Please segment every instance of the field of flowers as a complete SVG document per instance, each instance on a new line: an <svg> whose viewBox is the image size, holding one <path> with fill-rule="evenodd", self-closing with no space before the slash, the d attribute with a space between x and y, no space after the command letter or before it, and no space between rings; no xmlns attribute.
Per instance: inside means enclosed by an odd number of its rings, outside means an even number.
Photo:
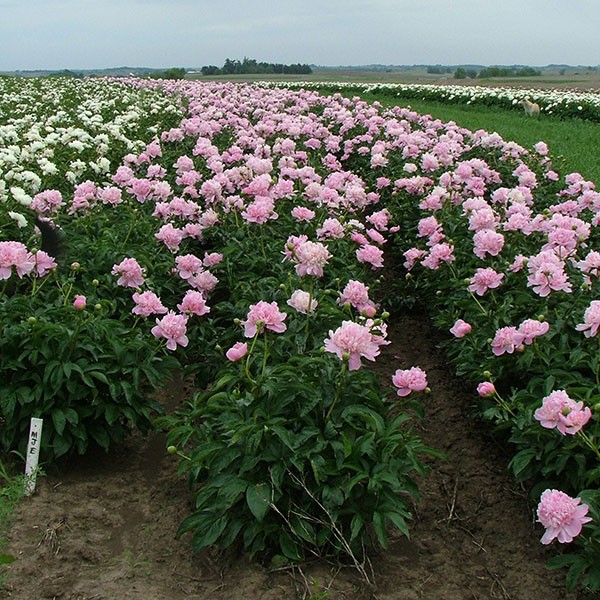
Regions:
<svg viewBox="0 0 600 600"><path fill-rule="evenodd" d="M551 565L569 566L568 585L600 589L600 450L600 372L596 335L600 324L598 232L600 193L579 175L555 173L543 141L529 151L492 133L471 132L398 107L387 109L341 96L246 85L143 81L65 81L0 79L0 110L11 117L0 125L0 279L3 287L0 302L0 440L4 449L24 451L30 417L44 417L42 456L46 463L72 452L84 453L91 442L108 449L134 427L147 430L157 419L195 490L195 508L179 530L192 533L194 549L240 544L253 555L297 562L311 556L345 556L361 569L365 547L374 542L385 547L390 525L408 535L410 499L418 493L414 477L425 473L424 458L432 453L411 430L428 377L417 365L401 365L386 390L367 366L387 343L387 312L423 302L438 326L448 333L446 348L457 369L478 388L480 412L514 444L513 472L529 487L544 532L541 542L571 544ZM148 400L149 392L164 383L175 369L193 377L200 392L174 416L161 416L163 407ZM35 216L59 227L62 248L46 248L35 226Z"/></svg>
<svg viewBox="0 0 600 600"><path fill-rule="evenodd" d="M500 87L423 84L341 82L308 82L276 82L262 83L264 85L289 89L304 89L321 90L327 92L340 92L371 93L398 99L403 101L413 99L437 101L454 104L493 106L509 110L523 111L521 101L527 99L539 105L541 113L567 118L580 118L595 122L600 122L600 93L593 91L575 91Z"/></svg>

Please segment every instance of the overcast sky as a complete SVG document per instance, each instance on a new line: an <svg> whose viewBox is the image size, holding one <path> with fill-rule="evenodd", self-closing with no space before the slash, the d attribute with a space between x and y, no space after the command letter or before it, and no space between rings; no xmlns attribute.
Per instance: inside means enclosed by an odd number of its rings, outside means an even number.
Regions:
<svg viewBox="0 0 600 600"><path fill-rule="evenodd" d="M578 65L596 65L600 63L600 0L195 0L0 0L0 70L108 68L119 66L178 67L221 66L226 58L242 60L245 55L258 61L326 65L409 64L519 64L539 66L555 63Z"/></svg>

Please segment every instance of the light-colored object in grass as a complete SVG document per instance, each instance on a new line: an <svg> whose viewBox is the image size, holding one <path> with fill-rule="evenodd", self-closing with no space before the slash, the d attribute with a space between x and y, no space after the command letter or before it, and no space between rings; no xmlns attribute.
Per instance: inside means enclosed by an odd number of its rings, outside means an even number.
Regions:
<svg viewBox="0 0 600 600"><path fill-rule="evenodd" d="M520 103L523 107L527 116L533 116L538 117L540 114L540 108L538 104L532 102L527 98L520 101Z"/></svg>

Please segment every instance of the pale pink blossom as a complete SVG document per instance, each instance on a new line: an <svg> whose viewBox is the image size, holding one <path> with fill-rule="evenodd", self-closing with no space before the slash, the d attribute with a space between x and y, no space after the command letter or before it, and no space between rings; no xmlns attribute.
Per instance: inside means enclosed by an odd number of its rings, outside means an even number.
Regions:
<svg viewBox="0 0 600 600"><path fill-rule="evenodd" d="M421 264L426 267L432 270L437 270L442 262L449 264L455 261L454 251L454 247L446 242L433 245L430 250L429 254L422 260Z"/></svg>
<svg viewBox="0 0 600 600"><path fill-rule="evenodd" d="M532 344L535 338L545 334L549 331L549 325L547 322L543 322L533 319L527 319L521 323L518 329L519 333L524 334L523 343L527 345Z"/></svg>
<svg viewBox="0 0 600 600"><path fill-rule="evenodd" d="M261 301L256 304L250 306L246 320L242 322L245 337L253 337L258 333L262 333L266 328L276 333L282 333L288 328L284 322L287 315L279 310L277 303L274 301L270 303Z"/></svg>
<svg viewBox="0 0 600 600"><path fill-rule="evenodd" d="M35 266L34 270L35 274L41 277L45 275L52 270L53 270L58 266L54 258L42 250L38 250L33 256L35 262Z"/></svg>
<svg viewBox="0 0 600 600"><path fill-rule="evenodd" d="M182 314L192 314L198 316L202 316L210 312L210 308L206 304L205 298L202 292L194 290L188 290L185 295L181 303L176 306Z"/></svg>
<svg viewBox="0 0 600 600"><path fill-rule="evenodd" d="M427 380L426 373L419 367L412 367L411 369L405 370L398 369L394 374L392 378L392 382L397 389L397 396L404 397L415 391L422 391L426 389L427 385Z"/></svg>
<svg viewBox="0 0 600 600"><path fill-rule="evenodd" d="M483 229L476 232L473 237L474 248L473 253L481 259L485 259L487 255L496 256L501 252L504 246L504 236L501 234L489 229Z"/></svg>
<svg viewBox="0 0 600 600"><path fill-rule="evenodd" d="M216 265L223 261L223 254L216 252L209 253L205 252L204 257L202 263L204 267L211 267Z"/></svg>
<svg viewBox="0 0 600 600"><path fill-rule="evenodd" d="M301 221L309 222L314 218L316 213L314 211L303 206L297 206L292 209L291 213L294 219Z"/></svg>
<svg viewBox="0 0 600 600"><path fill-rule="evenodd" d="M322 277L324 273L323 268L331 257L330 253L326 246L319 242L304 241L298 244L295 248L293 257L297 264L295 268L298 275L302 276L309 275L317 277Z"/></svg>
<svg viewBox="0 0 600 600"><path fill-rule="evenodd" d="M153 291L147 291L140 293L136 292L131 296L136 305L131 312L134 314L142 316L148 316L152 314L163 314L167 313L167 308L162 303L159 297Z"/></svg>
<svg viewBox="0 0 600 600"><path fill-rule="evenodd" d="M553 392L544 398L542 406L535 411L534 416L544 428L552 429L556 428L563 435L569 434L574 435L589 421L592 415L589 407L584 407L584 402L572 400L564 390L558 390Z"/></svg>
<svg viewBox="0 0 600 600"><path fill-rule="evenodd" d="M187 280L188 284L192 287L200 291L206 298L211 293L219 282L218 278L208 271L202 271L195 274Z"/></svg>
<svg viewBox="0 0 600 600"><path fill-rule="evenodd" d="M458 319L449 331L453 335L458 338L463 338L471 332L472 328L471 324L468 323L461 319Z"/></svg>
<svg viewBox="0 0 600 600"><path fill-rule="evenodd" d="M383 251L379 248L371 244L366 244L356 250L356 256L359 262L370 264L372 269L383 268Z"/></svg>
<svg viewBox="0 0 600 600"><path fill-rule="evenodd" d="M162 242L172 251L176 251L186 235L186 231L174 227L171 223L164 224L155 235L156 239Z"/></svg>
<svg viewBox="0 0 600 600"><path fill-rule="evenodd" d="M488 290L498 288L501 284L504 277L504 273L498 273L491 268L478 268L474 276L471 278L468 290L482 297Z"/></svg>
<svg viewBox="0 0 600 600"><path fill-rule="evenodd" d="M590 306L585 310L584 317L584 322L576 326L576 331L583 331L585 337L595 337L597 334L600 327L600 301L596 300L590 302Z"/></svg>
<svg viewBox="0 0 600 600"><path fill-rule="evenodd" d="M35 260L33 256L27 249L25 245L19 242L13 241L0 241L0 279L8 279L12 273L12 267L15 267L17 274L20 278L32 272L35 267Z"/></svg>
<svg viewBox="0 0 600 600"><path fill-rule="evenodd" d="M120 276L117 281L117 285L127 287L138 288L144 283L143 270L137 261L133 258L126 258L120 263L113 266L111 273Z"/></svg>
<svg viewBox="0 0 600 600"><path fill-rule="evenodd" d="M569 543L581 533L583 525L593 520L587 516L590 506L581 503L581 498L573 498L558 490L548 489L542 493L537 510L538 521L547 529L541 539L541 544L550 544L555 538L560 543Z"/></svg>
<svg viewBox="0 0 600 600"><path fill-rule="evenodd" d="M246 342L236 342L226 353L226 358L232 362L235 362L240 360L247 355L248 350Z"/></svg>
<svg viewBox="0 0 600 600"><path fill-rule="evenodd" d="M411 270L414 266L419 260L427 255L427 251L412 247L403 253L404 258L405 256L405 261L403 265L407 270Z"/></svg>
<svg viewBox="0 0 600 600"><path fill-rule="evenodd" d="M188 317L185 315L177 314L170 310L165 316L160 319L156 319L156 326L151 329L151 333L158 338L165 338L167 341L166 347L170 350L175 350L178 345L185 347L188 345L189 341L186 335Z"/></svg>
<svg viewBox="0 0 600 600"><path fill-rule="evenodd" d="M564 262L551 250L544 250L537 255L529 258L527 265L529 273L527 281L527 285L532 288L535 293L542 297L546 297L553 291L563 291L569 293L572 291L572 286L564 270Z"/></svg>
<svg viewBox="0 0 600 600"><path fill-rule="evenodd" d="M316 235L319 240L324 240L328 239L333 238L339 239L344 237L345 233L343 225L335 218L327 218L323 223L321 227L316 230Z"/></svg>
<svg viewBox="0 0 600 600"><path fill-rule="evenodd" d="M315 311L319 303L308 294L310 293L299 289L294 291L287 303L290 307L294 308L295 310L304 314L311 313Z"/></svg>
<svg viewBox="0 0 600 600"><path fill-rule="evenodd" d="M488 381L480 383L477 387L477 391L480 397L488 397L493 395L497 392L493 383Z"/></svg>
<svg viewBox="0 0 600 600"><path fill-rule="evenodd" d="M499 356L505 353L511 354L516 350L521 349L523 345L524 335L518 331L516 327L508 326L497 330L491 344L494 355Z"/></svg>
<svg viewBox="0 0 600 600"><path fill-rule="evenodd" d="M332 353L336 354L340 360L348 360L348 366L349 370L356 370L360 368L361 364L361 358L365 358L373 362L380 352L379 346L386 343L383 337L372 334L370 328L351 321L345 321L335 331L329 330L329 337L324 342L325 350Z"/></svg>
<svg viewBox="0 0 600 600"><path fill-rule="evenodd" d="M175 260L176 264L176 269L180 277L185 280L189 280L190 278L203 271L203 261L199 258L191 254L177 256Z"/></svg>
<svg viewBox="0 0 600 600"><path fill-rule="evenodd" d="M74 309L79 311L84 310L87 304L87 300L85 296L83 295L76 295L74 299L73 304Z"/></svg>
<svg viewBox="0 0 600 600"><path fill-rule="evenodd" d="M369 298L368 292L369 288L364 283L354 280L350 280L340 294L338 302L341 305L348 303L361 313L366 308L375 308L375 304Z"/></svg>

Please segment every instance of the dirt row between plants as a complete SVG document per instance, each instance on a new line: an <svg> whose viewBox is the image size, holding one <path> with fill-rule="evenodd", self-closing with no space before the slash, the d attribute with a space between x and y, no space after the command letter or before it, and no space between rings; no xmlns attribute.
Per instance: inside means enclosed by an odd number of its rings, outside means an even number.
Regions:
<svg viewBox="0 0 600 600"><path fill-rule="evenodd" d="M422 498L415 507L410 540L395 534L388 550L372 552L366 568L375 585L368 585L355 570L321 561L275 572L229 552L206 551L195 557L190 551L188 538L174 540L177 526L189 512L191 497L186 483L176 473L176 461L166 454L163 435L133 436L124 447L110 453L96 452L53 468L40 480L36 494L22 503L15 516L7 550L18 559L8 568L9 580L0 597L21 600L61 599L66 600L181 600L185 599L244 600L314 599L445 600L487 599L520 600L576 599L564 591L563 574L546 570L545 562L553 553L538 543L542 533L524 492L506 474L507 455L481 424L469 418L475 390L456 379L434 341L439 338L425 319L411 315L396 317L390 328L391 344L385 348L377 366L388 382L394 370L418 365L427 371L432 393L424 398L427 418L415 427L426 443L446 452L447 460L431 459L432 473L421 482ZM178 379L162 392L163 401L171 408L178 405L192 391Z"/></svg>

